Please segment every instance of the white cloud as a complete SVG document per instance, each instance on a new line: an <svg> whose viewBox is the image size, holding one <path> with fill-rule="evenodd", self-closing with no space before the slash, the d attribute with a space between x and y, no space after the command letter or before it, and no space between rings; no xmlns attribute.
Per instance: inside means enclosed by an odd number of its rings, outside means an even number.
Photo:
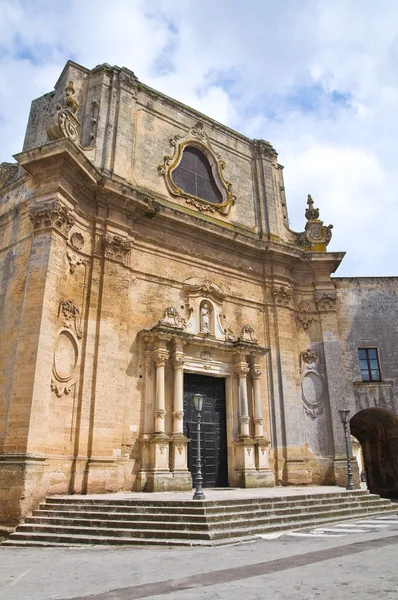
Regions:
<svg viewBox="0 0 398 600"><path fill-rule="evenodd" d="M285 0L277 5L272 0L253 0L244 4L237 0L153 0L149 2L142 0L70 0L67 4L45 0L0 0L0 160L10 160L12 154L20 150L31 100L52 88L67 59L71 58L89 68L104 62L130 68L146 83L253 137L262 137L274 144L284 165L291 225L296 229L303 229L306 194L312 193L324 221L335 225L331 249L348 251L339 274L358 275L395 274L398 242L393 230L398 214L394 191L398 185L395 163L397 152L398 126L396 119L398 104L398 4L392 0L384 0L381 7L370 0L336 0L332 3L321 0Z"/></svg>

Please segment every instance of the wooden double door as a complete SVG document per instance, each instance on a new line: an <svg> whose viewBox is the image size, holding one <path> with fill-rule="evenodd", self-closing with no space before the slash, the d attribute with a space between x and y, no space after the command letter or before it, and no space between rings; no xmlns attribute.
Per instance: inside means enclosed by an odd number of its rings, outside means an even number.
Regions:
<svg viewBox="0 0 398 600"><path fill-rule="evenodd" d="M184 374L184 433L190 440L188 447L188 467L192 475L194 485L195 485L197 452L197 421L193 398L194 394L202 394L204 398L201 425L201 450L203 481L203 487L228 487L227 462L226 424L225 387L225 379L193 374Z"/></svg>

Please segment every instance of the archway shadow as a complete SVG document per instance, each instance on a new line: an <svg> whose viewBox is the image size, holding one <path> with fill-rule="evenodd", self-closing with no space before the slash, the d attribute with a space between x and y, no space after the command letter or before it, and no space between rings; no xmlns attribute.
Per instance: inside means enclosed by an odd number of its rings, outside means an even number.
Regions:
<svg viewBox="0 0 398 600"><path fill-rule="evenodd" d="M388 410L380 408L369 408L356 413L352 418L350 422L351 433L357 438L361 445L365 467L367 484L370 491L388 498L398 498L398 415Z"/></svg>

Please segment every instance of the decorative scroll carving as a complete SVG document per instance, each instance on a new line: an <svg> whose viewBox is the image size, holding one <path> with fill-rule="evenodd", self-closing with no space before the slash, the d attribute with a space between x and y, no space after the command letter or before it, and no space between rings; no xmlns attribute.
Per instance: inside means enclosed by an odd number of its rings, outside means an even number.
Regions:
<svg viewBox="0 0 398 600"><path fill-rule="evenodd" d="M47 124L46 129L47 134L50 140L55 140L67 137L75 143L78 143L80 123L75 115L79 107L78 101L74 98L75 90L73 81L70 81L65 89L63 103L56 106L56 114L52 116L51 121Z"/></svg>
<svg viewBox="0 0 398 600"><path fill-rule="evenodd" d="M77 256L67 251L66 255L69 262L70 273L73 274L76 269L77 266L86 264L85 260L81 258L77 258Z"/></svg>
<svg viewBox="0 0 398 600"><path fill-rule="evenodd" d="M213 361L214 359L213 355L208 351L203 351L200 356L202 360L209 361Z"/></svg>
<svg viewBox="0 0 398 600"><path fill-rule="evenodd" d="M336 309L337 296L335 292L331 291L332 292L317 292L315 295L315 301L319 311L331 311Z"/></svg>
<svg viewBox="0 0 398 600"><path fill-rule="evenodd" d="M75 221L75 219L71 211L64 206L58 199L29 206L29 216L32 222L35 231L38 230L52 227L58 230L65 235L69 232Z"/></svg>
<svg viewBox="0 0 398 600"><path fill-rule="evenodd" d="M238 339L236 335L234 333L231 328L227 327L225 329L225 340L231 342L236 342Z"/></svg>
<svg viewBox="0 0 398 600"><path fill-rule="evenodd" d="M301 358L303 362L309 365L314 364L317 362L318 355L317 352L311 350L311 348L308 348L307 350L301 353Z"/></svg>
<svg viewBox="0 0 398 600"><path fill-rule="evenodd" d="M300 354L302 366L301 385L301 391L303 404L305 412L311 419L315 419L319 415L323 413L325 409L325 399L326 387L324 377L320 370L318 363L318 353L309 348Z"/></svg>
<svg viewBox="0 0 398 600"><path fill-rule="evenodd" d="M127 256L131 249L133 245L132 241L126 239L121 236L105 233L102 239L105 257L113 259L118 261L125 262Z"/></svg>
<svg viewBox="0 0 398 600"><path fill-rule="evenodd" d="M309 315L310 307L310 302L306 300L302 300L298 305L299 311L296 317L301 324L304 330L307 330L311 322L316 320L314 316Z"/></svg>
<svg viewBox="0 0 398 600"><path fill-rule="evenodd" d="M186 202L201 212L218 212L224 215L228 215L232 207L236 201L236 196L232 190L232 184L226 180L223 174L225 163L217 152L213 148L204 127L203 123L199 121L191 128L185 137L176 135L170 139L170 144L174 149L173 156L165 156L162 164L158 166L158 171L160 175L164 176L166 185L170 193L175 196L184 198ZM183 152L186 146L193 146L199 149L208 159L214 178L223 200L220 204L210 203L202 198L191 195L181 189L174 183L172 175L174 170L178 165L182 157Z"/></svg>
<svg viewBox="0 0 398 600"><path fill-rule="evenodd" d="M158 324L163 326L180 329L184 329L186 326L186 320L180 316L179 312L173 307L167 307L164 312L163 318L159 320Z"/></svg>
<svg viewBox="0 0 398 600"><path fill-rule="evenodd" d="M257 344L257 339L255 334L255 330L249 325L247 324L242 327L242 330L241 335L238 340L246 343Z"/></svg>
<svg viewBox="0 0 398 600"><path fill-rule="evenodd" d="M332 237L332 231L333 225L325 226L319 218L319 209L315 208L311 195L308 195L307 203L308 207L305 212L305 216L307 220L305 231L297 235L296 244L301 248L305 250L318 251L326 251L326 248Z"/></svg>
<svg viewBox="0 0 398 600"><path fill-rule="evenodd" d="M272 294L274 298L275 303L286 307L290 307L291 302L293 295L293 291L290 286L280 285L274 284L272 288Z"/></svg>
<svg viewBox="0 0 398 600"><path fill-rule="evenodd" d="M67 395L70 393L71 389L71 385L70 385L63 383L58 383L52 379L51 382L51 390L55 393L57 397L62 397L64 394Z"/></svg>
<svg viewBox="0 0 398 600"><path fill-rule="evenodd" d="M59 314L63 314L63 325L68 328L75 328L76 334L79 339L82 337L82 332L80 326L80 311L76 305L70 300L60 302L59 310Z"/></svg>

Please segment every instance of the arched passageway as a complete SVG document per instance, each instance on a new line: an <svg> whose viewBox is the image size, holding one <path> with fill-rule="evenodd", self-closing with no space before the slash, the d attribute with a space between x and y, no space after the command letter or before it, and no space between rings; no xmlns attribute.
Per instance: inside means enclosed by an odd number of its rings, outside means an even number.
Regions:
<svg viewBox="0 0 398 600"><path fill-rule="evenodd" d="M377 408L370 408L361 411L354 415L350 422L351 434L357 438L361 445L365 467L367 483L370 491L386 497L398 497L398 415L388 410Z"/></svg>

